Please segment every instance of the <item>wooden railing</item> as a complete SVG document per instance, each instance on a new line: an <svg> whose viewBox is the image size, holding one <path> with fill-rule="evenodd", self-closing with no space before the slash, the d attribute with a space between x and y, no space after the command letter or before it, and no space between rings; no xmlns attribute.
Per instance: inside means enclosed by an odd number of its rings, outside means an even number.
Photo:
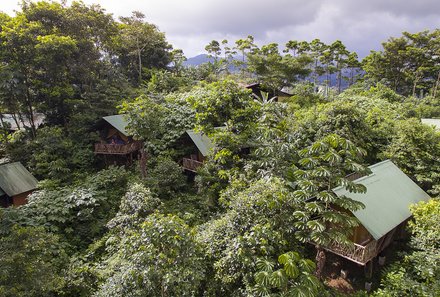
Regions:
<svg viewBox="0 0 440 297"><path fill-rule="evenodd" d="M136 151L140 149L142 144L140 141L136 141L131 143L125 144L110 144L96 143L95 146L95 154L104 154L121 155L125 155Z"/></svg>
<svg viewBox="0 0 440 297"><path fill-rule="evenodd" d="M350 181L353 181L365 176L369 174L363 173L352 173L348 175L345 178Z"/></svg>
<svg viewBox="0 0 440 297"><path fill-rule="evenodd" d="M370 240L365 246L358 244L354 243L353 245L347 246L337 244L333 244L324 248L334 253L350 260L359 264L364 265L376 256L381 251L378 251L378 245L376 240Z"/></svg>
<svg viewBox="0 0 440 297"><path fill-rule="evenodd" d="M182 165L184 169L189 171L196 172L198 167L202 166L203 163L199 161L187 158L183 158Z"/></svg>

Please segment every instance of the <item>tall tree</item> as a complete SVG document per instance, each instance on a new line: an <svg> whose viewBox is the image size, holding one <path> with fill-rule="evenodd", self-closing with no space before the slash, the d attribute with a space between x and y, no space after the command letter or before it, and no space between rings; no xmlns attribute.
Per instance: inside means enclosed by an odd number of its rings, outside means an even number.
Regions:
<svg viewBox="0 0 440 297"><path fill-rule="evenodd" d="M254 38L252 35L248 35L246 39L240 39L235 41L235 47L234 47L237 51L241 52L242 60L242 61L237 60L235 61L238 67L240 67L241 71L242 71L242 75L244 75L246 70L246 54L252 51L257 47L254 43Z"/></svg>
<svg viewBox="0 0 440 297"><path fill-rule="evenodd" d="M86 105L89 110L97 103L88 101L93 93L104 80L112 76L108 70L110 64L111 36L116 32L116 24L112 17L97 5L88 6L79 2L75 2L69 7L58 3L42 1L37 3L24 1L21 12L3 24L0 36L2 44L3 59L9 74L3 77L0 86L4 94L3 98L11 98L16 102L20 112L30 119L34 134L33 115L35 111L43 112L47 117L46 121L50 124L61 124L66 125L73 113L78 113L77 109Z"/></svg>
<svg viewBox="0 0 440 297"><path fill-rule="evenodd" d="M260 48L255 48L252 52L247 55L249 70L255 73L263 85L266 85L274 93L282 89L283 87L290 86L300 78L304 78L309 72L308 66L311 61L309 57L305 55L301 55L295 57L289 54L281 55L278 48L278 44L272 42L271 44L265 45Z"/></svg>
<svg viewBox="0 0 440 297"><path fill-rule="evenodd" d="M314 243L317 248L317 276L321 276L325 261L323 247L335 243L342 245L350 245L348 237L352 228L358 226L358 221L349 213L363 208L363 204L345 196L339 197L331 190L339 186L347 188L351 192L365 192L365 187L360 184L355 184L345 177L351 173L367 173L368 169L358 163L365 153L348 140L331 133L299 152L301 159L292 168L289 178L293 183L294 190L293 195L301 206L291 215L298 220L294 225L297 230L295 234L300 241Z"/></svg>
<svg viewBox="0 0 440 297"><path fill-rule="evenodd" d="M383 51L372 51L370 55L363 60L364 69L368 78L377 82L381 81L400 94L415 96L418 90L426 92L432 90L435 94L438 86L440 67L440 60L439 56L440 50L440 29L432 31L424 31L412 34L407 32L403 32L403 36L396 38L390 38L387 42L383 43Z"/></svg>
<svg viewBox="0 0 440 297"><path fill-rule="evenodd" d="M120 55L119 60L126 69L129 74L137 73L137 85L142 84L143 74L143 67L165 68L171 61L171 57L170 52L171 46L166 42L164 34L158 30L156 26L144 21L145 16L140 12L134 11L131 17L121 17L120 31L121 33L117 41L117 50Z"/></svg>
<svg viewBox="0 0 440 297"><path fill-rule="evenodd" d="M337 85L338 93L340 93L341 92L342 82L343 77L342 72L347 66L349 52L346 48L344 44L339 40L338 40L333 43L329 46L332 48L335 64L335 70L337 73Z"/></svg>

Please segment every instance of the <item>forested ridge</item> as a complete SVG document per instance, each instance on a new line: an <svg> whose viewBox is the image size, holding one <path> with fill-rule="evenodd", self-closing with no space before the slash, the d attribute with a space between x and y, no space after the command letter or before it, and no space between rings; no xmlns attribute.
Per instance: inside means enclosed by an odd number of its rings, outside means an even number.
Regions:
<svg viewBox="0 0 440 297"><path fill-rule="evenodd" d="M15 16L0 13L0 163L20 162L39 180L38 189L27 198L28 203L18 207L0 208L0 296L316 296L440 296L440 131L421 122L422 118L440 118L440 29L389 37L381 49L361 59L338 40L330 44L315 40L257 45L251 35L236 41L211 41L205 48L211 61L196 67L186 67L184 53L167 42L165 35L140 12L116 19L102 7L74 1L69 5L45 1L37 2L25 1ZM390 246L386 266L375 268L372 291L364 291L364 276L349 279L351 289L342 291L330 283L331 256L325 263L320 255L324 247L334 243L350 247L351 230L360 224L350 213L364 208L362 203L345 196L338 196L331 190L341 185L352 193L363 193L367 188L348 179L349 174L369 175L368 166L389 159L433 198L411 206L412 217L406 229L407 237ZM128 135L142 142L142 149L133 162L111 162L94 152L94 144L100 141L99 123L103 116L125 114ZM182 138L190 129L209 137L214 146L194 173L182 170L182 158L191 153ZM13 115L13 121L20 129L12 133L3 115ZM43 124L37 125L36 114L45 116ZM253 93L250 86L259 86L260 94Z"/></svg>

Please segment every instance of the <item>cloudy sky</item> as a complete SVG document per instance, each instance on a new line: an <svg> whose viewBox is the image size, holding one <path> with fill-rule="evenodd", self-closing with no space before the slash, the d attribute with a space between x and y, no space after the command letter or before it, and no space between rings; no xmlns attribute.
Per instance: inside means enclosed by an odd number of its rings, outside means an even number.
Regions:
<svg viewBox="0 0 440 297"><path fill-rule="evenodd" d="M428 29L440 28L440 0L274 0L268 1L252 0L83 0L86 4L97 3L116 16L128 16L135 10L143 12L148 22L156 24L174 47L183 49L187 57L203 53L205 45L214 39L219 40L227 39L231 43L252 34L259 45L277 41L281 46L289 40L311 40L318 38L327 43L340 39L351 51L356 51L362 58L372 50L381 50L381 42L386 41L390 36L399 37L402 31L417 32ZM12 15L14 10L19 10L18 0L0 0L0 10Z"/></svg>

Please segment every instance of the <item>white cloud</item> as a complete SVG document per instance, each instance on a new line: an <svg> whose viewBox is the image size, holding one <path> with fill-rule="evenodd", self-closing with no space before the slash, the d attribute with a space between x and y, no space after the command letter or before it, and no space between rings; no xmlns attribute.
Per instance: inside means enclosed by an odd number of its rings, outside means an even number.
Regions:
<svg viewBox="0 0 440 297"><path fill-rule="evenodd" d="M371 49L378 50L381 42L385 41L391 36L400 36L402 31L416 32L427 29L434 29L440 27L440 0L430 0L405 1L401 0L310 0L306 1L292 0L253 1L249 0L203 0L150 0L146 1L134 0L83 0L86 4L97 3L116 16L129 16L134 9L143 12L149 22L156 24L161 31L165 32L168 40L175 48L182 48L188 57L203 52L205 45L214 39L220 40L227 39L231 42L253 34L259 44L277 42L282 45L289 40L311 40L318 38L327 43L339 39L351 50L359 52L362 56L368 53ZM10 13L19 6L13 0L7 0L0 5L3 10Z"/></svg>

